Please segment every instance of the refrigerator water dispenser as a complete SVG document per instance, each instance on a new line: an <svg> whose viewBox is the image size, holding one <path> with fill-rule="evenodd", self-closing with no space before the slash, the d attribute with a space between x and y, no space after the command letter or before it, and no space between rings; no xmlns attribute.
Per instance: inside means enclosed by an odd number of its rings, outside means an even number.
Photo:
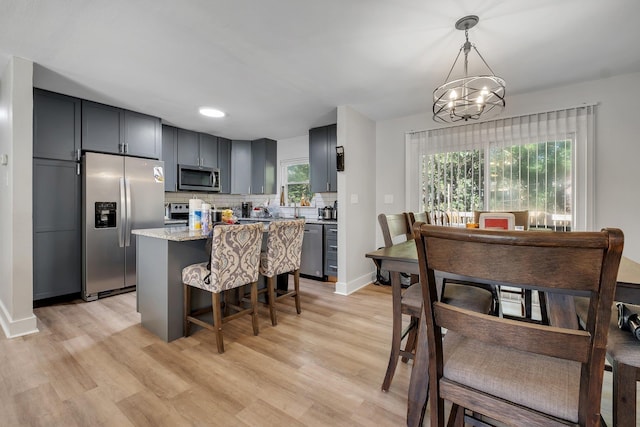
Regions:
<svg viewBox="0 0 640 427"><path fill-rule="evenodd" d="M116 228L116 222L117 202L95 202L95 228Z"/></svg>

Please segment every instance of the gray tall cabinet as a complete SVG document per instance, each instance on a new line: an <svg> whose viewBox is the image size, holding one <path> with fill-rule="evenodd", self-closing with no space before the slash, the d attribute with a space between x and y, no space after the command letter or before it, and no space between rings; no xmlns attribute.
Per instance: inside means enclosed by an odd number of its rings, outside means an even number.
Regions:
<svg viewBox="0 0 640 427"><path fill-rule="evenodd" d="M81 145L81 100L75 98L37 89L34 89L33 126L33 268L34 277L33 286L33 297L35 301L68 294L81 292L81 179L78 168Z"/></svg>
<svg viewBox="0 0 640 427"><path fill-rule="evenodd" d="M274 140L264 138L253 141L241 140L233 140L231 143L231 193L236 194L276 194L276 188L277 142Z"/></svg>

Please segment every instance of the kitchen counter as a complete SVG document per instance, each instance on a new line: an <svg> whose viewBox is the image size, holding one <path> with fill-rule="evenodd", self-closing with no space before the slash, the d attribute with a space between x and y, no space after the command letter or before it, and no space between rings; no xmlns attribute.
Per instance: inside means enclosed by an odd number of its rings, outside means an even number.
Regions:
<svg viewBox="0 0 640 427"><path fill-rule="evenodd" d="M297 218L285 218L280 217L276 218L239 218L238 221L247 223L254 222L268 222L282 220L291 220ZM333 224L337 224L338 220L331 220L319 219L315 217L306 217L304 221L308 224L327 224L329 225ZM297 219L302 219L301 217Z"/></svg>
<svg viewBox="0 0 640 427"><path fill-rule="evenodd" d="M179 242L207 239L207 234L202 234L201 230L190 231L187 226L176 226L174 227L169 227L146 229L140 229L132 230L132 234L142 236L154 238Z"/></svg>

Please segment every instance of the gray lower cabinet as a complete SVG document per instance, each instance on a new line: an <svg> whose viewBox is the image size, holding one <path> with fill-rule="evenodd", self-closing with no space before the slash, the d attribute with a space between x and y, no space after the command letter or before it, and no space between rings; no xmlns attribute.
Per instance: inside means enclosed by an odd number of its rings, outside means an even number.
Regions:
<svg viewBox="0 0 640 427"><path fill-rule="evenodd" d="M164 163L165 192L173 192L177 191L177 128L163 124L162 129L162 155L161 159Z"/></svg>
<svg viewBox="0 0 640 427"><path fill-rule="evenodd" d="M233 140L231 144L231 194L251 194L252 173L251 169L252 161L252 156L251 141L243 140Z"/></svg>
<svg viewBox="0 0 640 427"><path fill-rule="evenodd" d="M68 161L76 161L80 159L79 152L81 145L81 99L39 89L34 89L33 118L33 157L63 160Z"/></svg>
<svg viewBox="0 0 640 427"><path fill-rule="evenodd" d="M77 162L35 158L33 162L33 268L34 275L33 288L33 299L38 300L81 292L81 272L82 268L81 257L81 177L77 173Z"/></svg>
<svg viewBox="0 0 640 427"><path fill-rule="evenodd" d="M337 192L337 186L336 150L337 138L337 124L315 128L309 130L309 152L310 174L310 184L312 192Z"/></svg>
<svg viewBox="0 0 640 427"><path fill-rule="evenodd" d="M220 193L224 193L229 194L231 191L231 140L226 138L218 137L218 167L220 171L220 185L221 183Z"/></svg>
<svg viewBox="0 0 640 427"><path fill-rule="evenodd" d="M161 123L159 118L94 102L82 100L82 150L114 154L125 154L135 156L159 159L161 155Z"/></svg>
<svg viewBox="0 0 640 427"><path fill-rule="evenodd" d="M324 225L325 246L324 267L324 272L325 276L336 277L338 276L338 260L337 262L338 246L337 240L338 232L337 224L330 224L328 225Z"/></svg>

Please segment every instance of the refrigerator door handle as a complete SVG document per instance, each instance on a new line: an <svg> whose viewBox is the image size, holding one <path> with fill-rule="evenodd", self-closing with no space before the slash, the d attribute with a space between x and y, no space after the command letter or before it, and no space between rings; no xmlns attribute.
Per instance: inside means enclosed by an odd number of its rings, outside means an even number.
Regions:
<svg viewBox="0 0 640 427"><path fill-rule="evenodd" d="M119 209L120 215L120 220L118 237L119 247L124 247L124 235L126 220L125 192L124 178L119 178L120 196L120 205Z"/></svg>
<svg viewBox="0 0 640 427"><path fill-rule="evenodd" d="M125 239L125 246L128 247L130 246L131 230L132 215L131 214L132 207L131 198L131 192L130 181L128 178L124 178L126 194L126 216Z"/></svg>

